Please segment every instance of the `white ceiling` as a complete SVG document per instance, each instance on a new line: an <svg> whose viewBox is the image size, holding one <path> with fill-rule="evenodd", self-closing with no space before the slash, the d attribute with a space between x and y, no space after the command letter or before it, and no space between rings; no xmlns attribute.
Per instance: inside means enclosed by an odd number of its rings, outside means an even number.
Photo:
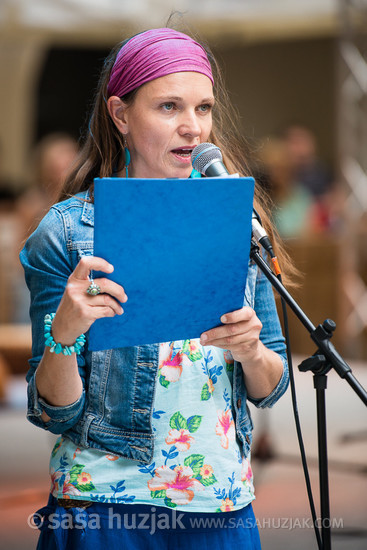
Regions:
<svg viewBox="0 0 367 550"><path fill-rule="evenodd" d="M338 0L0 0L0 27L12 26L27 28L40 28L69 30L82 29L91 24L104 26L109 23L114 24L134 23L152 27L164 25L171 11L176 10L185 13L185 18L199 25L215 22L227 23L232 21L236 23L240 20L250 24L265 20L274 24L291 22L295 20L316 21L326 17L336 17L338 10ZM363 3L367 0L358 0Z"/></svg>

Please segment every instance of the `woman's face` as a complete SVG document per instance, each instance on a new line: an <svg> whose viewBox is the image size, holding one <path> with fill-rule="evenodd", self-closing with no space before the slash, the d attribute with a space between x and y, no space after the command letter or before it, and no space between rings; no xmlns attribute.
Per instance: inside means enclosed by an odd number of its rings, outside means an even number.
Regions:
<svg viewBox="0 0 367 550"><path fill-rule="evenodd" d="M131 156L131 163L129 167L129 176L143 178L166 178L177 177L184 178L189 177L192 170L191 159L191 153L194 147L203 142L208 141L212 126L212 111L214 100L212 84L209 78L199 73L191 72L180 72L161 77L142 86L138 91L132 104L122 109L120 115L121 125L120 129L126 136L127 143Z"/></svg>

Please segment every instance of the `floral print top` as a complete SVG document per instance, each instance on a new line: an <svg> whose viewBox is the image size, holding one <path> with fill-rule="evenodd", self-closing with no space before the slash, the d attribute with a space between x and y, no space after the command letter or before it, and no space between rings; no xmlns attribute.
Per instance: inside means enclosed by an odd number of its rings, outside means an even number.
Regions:
<svg viewBox="0 0 367 550"><path fill-rule="evenodd" d="M71 440L60 436L55 445L50 459L51 491L56 498L69 498L102 502L152 504L173 508L184 511L223 512L242 508L254 499L253 478L249 458L242 457L236 440L231 398L232 394L233 359L230 352L212 346L202 347L198 340L185 340L160 344L158 377L153 414L153 428L155 435L155 448L152 462L146 465L89 448L78 448Z"/></svg>

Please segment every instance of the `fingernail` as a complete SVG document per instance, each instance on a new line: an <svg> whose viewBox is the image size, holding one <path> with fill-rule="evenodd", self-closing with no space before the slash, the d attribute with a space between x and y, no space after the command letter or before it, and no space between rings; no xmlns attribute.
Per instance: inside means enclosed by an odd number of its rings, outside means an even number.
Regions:
<svg viewBox="0 0 367 550"><path fill-rule="evenodd" d="M208 339L207 335L206 334L202 334L200 339L201 343L205 343Z"/></svg>
<svg viewBox="0 0 367 550"><path fill-rule="evenodd" d="M224 314L221 318L221 322L223 323L227 322L227 316L225 315Z"/></svg>

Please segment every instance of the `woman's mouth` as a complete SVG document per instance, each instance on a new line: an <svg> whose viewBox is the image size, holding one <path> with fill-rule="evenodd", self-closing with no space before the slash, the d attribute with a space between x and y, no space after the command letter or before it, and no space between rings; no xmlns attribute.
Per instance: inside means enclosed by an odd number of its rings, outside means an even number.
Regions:
<svg viewBox="0 0 367 550"><path fill-rule="evenodd" d="M171 153L177 158L181 161L185 163L191 163L191 153L193 149L193 147L181 147L183 148L178 148L171 150Z"/></svg>

